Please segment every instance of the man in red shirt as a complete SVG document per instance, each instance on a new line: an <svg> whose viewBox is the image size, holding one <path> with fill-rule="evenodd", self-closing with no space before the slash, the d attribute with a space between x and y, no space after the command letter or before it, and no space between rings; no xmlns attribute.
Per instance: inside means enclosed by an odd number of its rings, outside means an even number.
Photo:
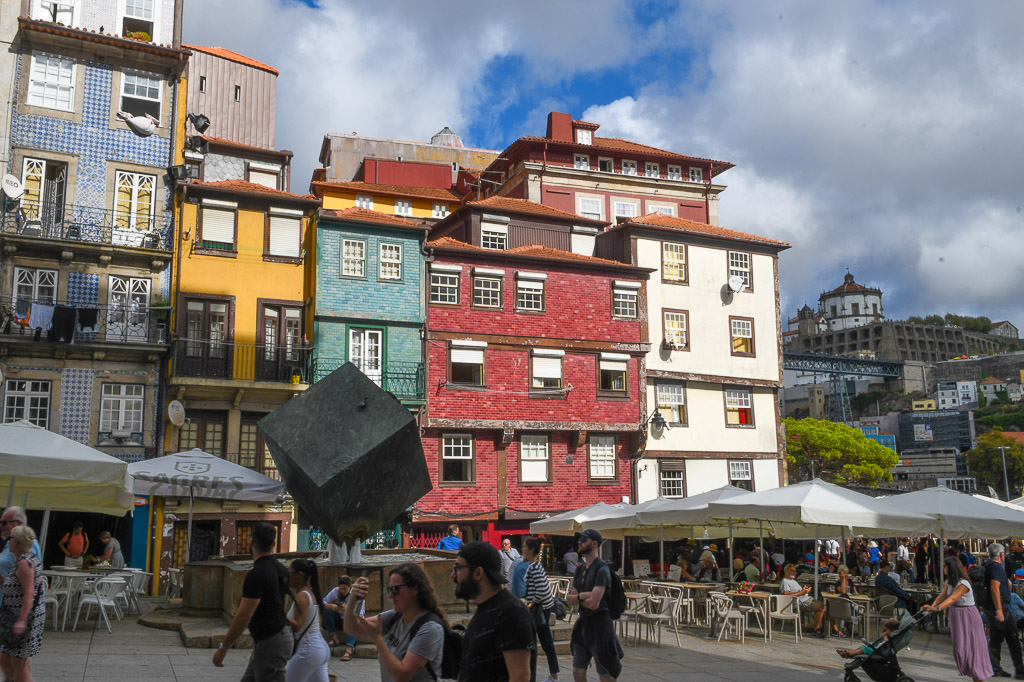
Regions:
<svg viewBox="0 0 1024 682"><path fill-rule="evenodd" d="M73 530L69 533L65 534L58 544L59 547L65 555L64 565L67 567L78 568L82 567L84 554L87 554L89 546L89 539L87 535L83 530L83 523L79 521L74 523Z"/></svg>

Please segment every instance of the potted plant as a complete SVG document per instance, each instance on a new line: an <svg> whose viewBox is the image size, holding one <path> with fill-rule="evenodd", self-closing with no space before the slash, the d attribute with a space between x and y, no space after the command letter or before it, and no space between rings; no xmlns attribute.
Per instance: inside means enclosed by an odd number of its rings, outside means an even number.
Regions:
<svg viewBox="0 0 1024 682"><path fill-rule="evenodd" d="M87 569L91 567L92 564L96 562L96 558L91 554L85 554L82 558L83 561L82 566L83 569Z"/></svg>

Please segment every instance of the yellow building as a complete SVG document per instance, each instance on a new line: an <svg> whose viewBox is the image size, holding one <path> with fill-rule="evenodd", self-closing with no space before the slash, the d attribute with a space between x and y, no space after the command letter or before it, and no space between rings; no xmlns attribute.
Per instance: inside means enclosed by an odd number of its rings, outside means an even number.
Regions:
<svg viewBox="0 0 1024 682"><path fill-rule="evenodd" d="M933 411L937 409L937 405L935 399L921 399L912 401L912 411Z"/></svg>
<svg viewBox="0 0 1024 682"><path fill-rule="evenodd" d="M314 180L311 184L311 191L322 200L324 209L341 210L355 206L383 213L416 220L438 220L445 217L462 204L458 194L450 189L369 183L361 181L341 182L330 182Z"/></svg>

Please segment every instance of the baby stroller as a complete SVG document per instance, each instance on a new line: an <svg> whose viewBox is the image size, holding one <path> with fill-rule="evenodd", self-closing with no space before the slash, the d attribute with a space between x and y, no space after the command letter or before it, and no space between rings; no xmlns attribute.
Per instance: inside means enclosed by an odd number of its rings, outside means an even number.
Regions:
<svg viewBox="0 0 1024 682"><path fill-rule="evenodd" d="M861 668L873 682L914 682L912 678L903 673L895 654L906 647L913 638L913 628L932 614L922 610L915 615L904 614L897 629L893 631L888 640L881 636L873 642L863 641L875 650L871 653L858 655L849 659L845 666L844 682L859 682L860 678L855 673L856 668Z"/></svg>

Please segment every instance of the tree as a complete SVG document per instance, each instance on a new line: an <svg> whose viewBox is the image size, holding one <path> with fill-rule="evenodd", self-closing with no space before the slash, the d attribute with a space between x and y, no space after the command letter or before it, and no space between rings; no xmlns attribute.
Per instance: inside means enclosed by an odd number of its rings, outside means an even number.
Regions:
<svg viewBox="0 0 1024 682"><path fill-rule="evenodd" d="M1021 493L1024 482L1024 445L1009 438L999 431L993 431L979 437L975 448L967 452L967 464L971 475L977 479L979 486L991 486L1002 494L1005 489L1003 473L1003 459L1000 447L1006 448L1005 453L1007 478L1009 482L1011 497L1017 496Z"/></svg>
<svg viewBox="0 0 1024 682"><path fill-rule="evenodd" d="M861 431L844 424L807 418L798 420L787 417L785 421L787 432L787 457L791 480L798 481L809 480L814 477L838 484L855 483L874 487L883 482L892 480L892 474L888 471L899 463L895 452L866 437Z"/></svg>

